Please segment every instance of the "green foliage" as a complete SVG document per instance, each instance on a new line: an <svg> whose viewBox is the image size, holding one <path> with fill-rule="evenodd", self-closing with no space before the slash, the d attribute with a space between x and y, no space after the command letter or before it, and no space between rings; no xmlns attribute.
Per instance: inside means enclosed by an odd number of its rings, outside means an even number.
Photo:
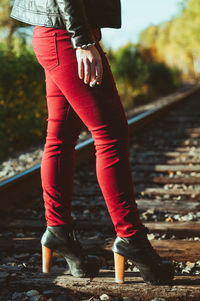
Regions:
<svg viewBox="0 0 200 301"><path fill-rule="evenodd" d="M7 25L9 21L10 12L11 10L10 1L6 0L1 0L0 9L0 26L7 26Z"/></svg>
<svg viewBox="0 0 200 301"><path fill-rule="evenodd" d="M125 107L127 110L131 104L132 107L132 100L134 96L137 92L144 84L148 76L147 67L136 45L130 43L120 48L110 56L111 60L110 60L113 73L117 83L117 86Z"/></svg>
<svg viewBox="0 0 200 301"><path fill-rule="evenodd" d="M120 48L115 52L109 54L112 70L117 83L118 90L123 102L125 110L132 107L134 102L134 106L143 103L145 103L156 97L158 97L174 91L178 87L180 83L180 72L175 68L169 68L165 64L161 62L157 62L153 59L151 51L146 51L138 45L132 44L130 43Z"/></svg>
<svg viewBox="0 0 200 301"><path fill-rule="evenodd" d="M7 0L1 0L0 3L0 33L4 33L2 34L6 37L5 38L6 47L10 52L12 48L12 42L14 34L15 33L17 33L20 35L24 35L22 33L18 33L18 32L17 29L19 28L26 27L30 27L30 25L25 23L23 23L15 19L10 17L10 15L12 7L14 1L12 0L11 1Z"/></svg>
<svg viewBox="0 0 200 301"><path fill-rule="evenodd" d="M158 61L164 62L171 67L176 67L182 72L184 77L189 78L193 77L199 78L200 74L200 37L199 33L200 23L200 19L199 15L200 9L200 0L183 0L180 9L179 13L169 21L162 23L158 26L151 26L144 30L140 35L139 43L147 48L152 48L156 49L154 58Z"/></svg>
<svg viewBox="0 0 200 301"><path fill-rule="evenodd" d="M146 82L148 86L148 93L149 97L155 97L171 93L175 90L179 84L180 83L179 78L180 73L175 69L171 69L168 67L163 63L160 63L152 62L148 64L148 68L149 76L147 82Z"/></svg>
<svg viewBox="0 0 200 301"><path fill-rule="evenodd" d="M133 44L128 44L118 49L115 54L115 58L113 66L113 72L116 79L122 79L128 83L128 84L140 86L143 85L146 79L147 75L147 68L139 52L137 47Z"/></svg>
<svg viewBox="0 0 200 301"><path fill-rule="evenodd" d="M139 38L139 42L140 44L145 46L147 48L151 48L152 46L155 42L158 34L159 28L159 26L149 26L149 27L142 31Z"/></svg>
<svg viewBox="0 0 200 301"><path fill-rule="evenodd" d="M25 47L18 52L9 52L5 51L3 45L0 44L0 63L1 67L0 78L0 121L1 119L0 128L0 139L1 143L0 154L0 159L14 149L19 149L22 147L41 142L41 138L44 137L46 117L46 102L44 101L45 95L44 78L44 74L43 70L38 63L33 52L32 52Z"/></svg>

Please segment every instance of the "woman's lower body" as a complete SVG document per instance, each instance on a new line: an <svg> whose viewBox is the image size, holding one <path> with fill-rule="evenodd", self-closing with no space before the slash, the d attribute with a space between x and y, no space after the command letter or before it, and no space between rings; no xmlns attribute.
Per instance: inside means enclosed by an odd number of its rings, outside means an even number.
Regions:
<svg viewBox="0 0 200 301"><path fill-rule="evenodd" d="M41 167L41 176L47 226L63 225L72 223L71 210L73 191L73 182L75 162L75 148L83 123L87 126L93 137L96 150L96 173L98 181L118 237L129 237L145 227L140 220L134 193L134 187L129 158L129 129L125 113L119 97L110 67L105 54L99 44L99 30L93 30L96 38L96 46L101 56L103 65L103 79L101 85L92 88L84 83L78 76L78 68L75 51L72 46L70 37L66 30L36 26L33 33L33 48L39 62L45 70L46 92L48 111L48 119L47 133Z"/></svg>

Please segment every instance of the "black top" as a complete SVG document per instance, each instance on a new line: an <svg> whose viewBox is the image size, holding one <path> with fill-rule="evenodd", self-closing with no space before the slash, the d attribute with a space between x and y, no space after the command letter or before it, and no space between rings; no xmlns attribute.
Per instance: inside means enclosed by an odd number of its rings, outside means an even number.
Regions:
<svg viewBox="0 0 200 301"><path fill-rule="evenodd" d="M41 0L15 0L13 6L10 16L27 24L66 29L71 36L72 44L74 48L89 44L94 42L94 38L91 30L94 28L101 28L105 27L116 28L121 28L121 5L120 0Z"/></svg>

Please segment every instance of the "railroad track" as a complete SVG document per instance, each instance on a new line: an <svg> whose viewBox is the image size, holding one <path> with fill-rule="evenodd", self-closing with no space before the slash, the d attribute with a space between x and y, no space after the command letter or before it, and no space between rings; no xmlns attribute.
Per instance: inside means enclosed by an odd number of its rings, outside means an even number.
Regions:
<svg viewBox="0 0 200 301"><path fill-rule="evenodd" d="M40 238L45 229L45 223L43 202L41 194L39 171L40 166L1 183L0 189L1 201L0 225L2 229L0 239L0 281L1 289L0 300L47 300L51 301L70 300L97 300L109 297L114 300L150 300L157 298L164 300L200 300L200 130L200 86L191 91L179 96L169 104L159 109L145 113L129 120L130 130L130 157L135 187L136 199L143 223L150 229L149 239L160 255L172 259L176 267L176 274L172 286L150 286L144 283L137 270L130 261L126 263L125 284L119 285L114 283L113 258L111 248L115 234L105 203L96 178L93 140L86 141L77 148L77 168L74 181L73 216L77 223L80 240L87 250L100 257L102 268L100 272L100 276L93 279L76 279L69 275L65 261L57 255L53 259L52 274L47 276L41 273L41 251Z"/></svg>

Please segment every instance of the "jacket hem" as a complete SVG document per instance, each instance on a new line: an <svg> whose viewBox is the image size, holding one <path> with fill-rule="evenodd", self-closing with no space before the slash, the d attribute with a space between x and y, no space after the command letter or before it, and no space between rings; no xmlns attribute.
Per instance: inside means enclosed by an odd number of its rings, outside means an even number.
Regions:
<svg viewBox="0 0 200 301"><path fill-rule="evenodd" d="M15 10L11 12L10 17L11 17L22 22L32 25L34 25L58 28L62 29L66 29L66 27L60 14L38 12L19 7L21 6L15 6ZM90 25L92 29L97 28L121 28L121 22L116 23L114 16L115 15L107 15L109 16L104 15L108 18L106 21L102 22L102 20L91 20ZM26 12L28 13L31 11L31 18L32 18L30 21L26 16ZM56 19L56 22L52 22L51 16L52 18L53 16L55 21ZM44 23L44 20L44 16L46 16L46 19ZM24 16L23 18L20 16ZM36 20L32 20L34 18ZM42 21L39 20L42 19ZM24 14L21 13L23 12Z"/></svg>

